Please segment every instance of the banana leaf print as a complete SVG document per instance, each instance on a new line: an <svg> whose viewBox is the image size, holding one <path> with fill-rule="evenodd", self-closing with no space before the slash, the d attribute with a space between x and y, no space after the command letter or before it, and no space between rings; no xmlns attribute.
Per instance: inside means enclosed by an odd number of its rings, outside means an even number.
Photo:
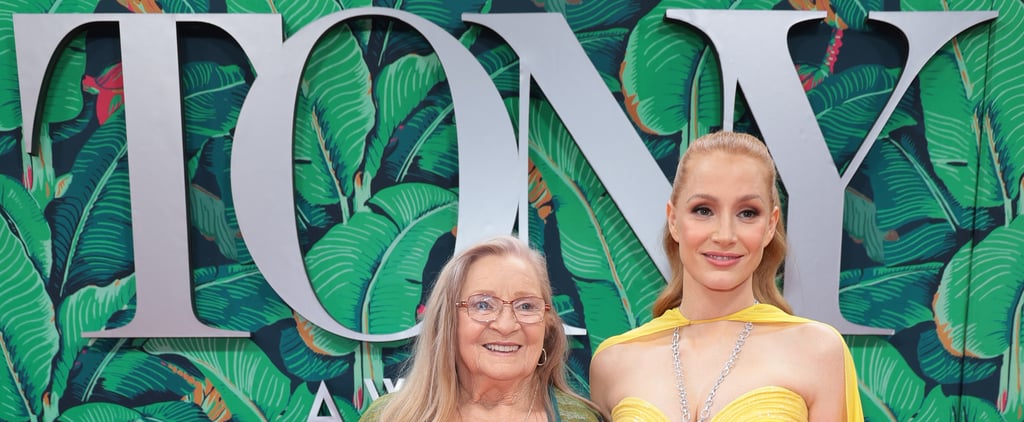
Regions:
<svg viewBox="0 0 1024 422"><path fill-rule="evenodd" d="M94 10L97 0L46 1L32 2L5 0L0 3L0 10L4 11L0 16L0 131L7 131L20 127L22 122L14 43L13 13L89 13ZM82 104L80 80L84 66L83 38L78 37L71 42L69 47L63 51L54 68L55 72L51 80L51 89L47 90L46 102L53 105L44 120L51 123L70 120L77 116Z"/></svg>
<svg viewBox="0 0 1024 422"><path fill-rule="evenodd" d="M864 139L895 86L899 75L897 70L874 65L864 65L855 67L829 77L808 92L808 99L818 121L837 167L843 169L860 147ZM886 135L891 130L915 124L916 120L905 107L897 107L880 136Z"/></svg>
<svg viewBox="0 0 1024 422"><path fill-rule="evenodd" d="M291 310L282 302L257 269L254 264L199 268L193 271L194 289L194 301L200 319L209 324L220 328L254 332L283 320L292 318Z"/></svg>
<svg viewBox="0 0 1024 422"><path fill-rule="evenodd" d="M147 352L159 355L175 355L183 357L196 366L203 376L188 380L196 385L196 392L202 391L203 400L215 399L222 402L221 407L231 413L223 415L237 421L265 421L285 412L291 396L289 378L279 371L259 347L247 339L150 339L142 346ZM202 403L198 394L192 397L198 403Z"/></svg>
<svg viewBox="0 0 1024 422"><path fill-rule="evenodd" d="M338 2L328 1L296 1L237 0L226 2L228 13L272 13L281 14L286 37L290 36L309 23L329 14L341 10L338 6ZM342 0L342 4L347 3Z"/></svg>
<svg viewBox="0 0 1024 422"><path fill-rule="evenodd" d="M955 355L986 359L1001 358L999 398L996 405L1011 420L1024 415L1024 393L1021 389L1024 372L1024 360L1020 352L1022 308L1024 301L1024 277L1019 270L1024 263L1021 241L1024 237L1024 218L1017 218L1007 226L996 228L976 245L966 245L955 254L942 276L934 307L938 335L948 352Z"/></svg>
<svg viewBox="0 0 1024 422"><path fill-rule="evenodd" d="M962 242L962 232L984 224L975 214L972 209L961 206L944 186L936 181L936 177L930 169L927 156L923 156L927 147L919 140L904 133L895 138L889 137L880 138L869 153L853 182L872 192L878 213L870 216L882 233L881 249L876 262L894 266L935 259L946 259ZM930 235L925 241L923 235Z"/></svg>
<svg viewBox="0 0 1024 422"><path fill-rule="evenodd" d="M606 1L602 2L587 2L559 0L540 2L546 12L555 12L563 14L573 31L578 33L604 29L611 27L628 28L635 24L638 19L653 6L654 2L650 0L623 2Z"/></svg>
<svg viewBox="0 0 1024 422"><path fill-rule="evenodd" d="M924 401L921 412L909 421L926 421L943 420L966 421L1010 421L1005 419L991 403L972 396L950 396L943 392L941 388L936 387L929 392Z"/></svg>
<svg viewBox="0 0 1024 422"><path fill-rule="evenodd" d="M110 321L115 313L127 309L135 294L135 279L133 275L102 287L90 285L77 291L61 302L57 312L57 323L61 334L60 351L54 360L53 371L53 381L49 393L50 403L56 405L64 396L70 375L75 367L76 361L84 349L91 343L90 339L81 337L84 332L99 331L105 328L110 328Z"/></svg>
<svg viewBox="0 0 1024 422"><path fill-rule="evenodd" d="M840 300L843 305L843 315L852 322L863 324L870 324L902 330L932 319L931 301L939 283L943 263L927 263L900 267L884 267L847 270L840 274Z"/></svg>
<svg viewBox="0 0 1024 422"><path fill-rule="evenodd" d="M27 309L0 314L0 420L128 421L133 420L307 420L320 382L327 385L343 420L356 420L369 402L368 381L383 393L385 376L394 382L410 355L409 340L367 344L339 337L309 323L279 300L252 262L235 221L229 167L235 119L255 74L232 40L226 55L184 33L181 68L195 309L200 319L213 326L253 332L253 339L86 339L80 334L126 324L135 311L124 117L121 68L108 34L90 32L73 36L59 55L45 98L36 156L21 153L21 122L10 13L128 12L139 13L280 13L288 36L333 11L373 5L404 10L433 21L461 40L487 70L516 118L520 63L515 53L492 33L461 23L461 13L552 12L563 14L596 69L632 121L668 179L689 140L722 126L718 57L694 29L662 19L666 8L827 9L830 18L813 29L816 42L790 45L801 76L817 77L805 87L839 167L855 151L899 75L899 65L863 52L878 31L864 20L869 10L1000 10L998 24L971 29L943 48L909 90L847 190L840 297L844 314L853 322L897 328L894 337L850 337L869 421L1022 420L1020 332L1022 282L1013 270L1020 267L1023 160L1018 123L1022 6L1019 2L908 0L896 2L838 0L831 3L704 0L494 2L486 0L202 1L45 1L33 3L0 0L0 102L0 275L0 309ZM393 332L413 326L434 274L454 244L458 191L458 149L451 98L440 63L421 36L399 22L367 18L338 26L323 38L310 57L299 92L295 139L296 222L310 277L326 308L345 326L367 333ZM586 328L590 335L570 337L569 383L586 393L589 350L601 340L645 321L663 281L540 92L531 98L529 230L531 242L546 253L556 286L555 308L569 323ZM756 125L739 100L735 127L756 132Z"/></svg>
<svg viewBox="0 0 1024 422"><path fill-rule="evenodd" d="M922 372L926 378L945 385L968 384L983 381L992 376L997 374L1001 363L1001 359L981 359L968 356L955 356L947 351L932 322L927 330L922 331L916 348L918 361Z"/></svg>
<svg viewBox="0 0 1024 422"><path fill-rule="evenodd" d="M245 73L238 65L221 65L210 62L191 62L185 64L181 72L181 88L183 92L183 112L185 121L186 147L186 156L193 157L207 139L229 135L236 124L242 103L250 87Z"/></svg>
<svg viewBox="0 0 1024 422"><path fill-rule="evenodd" d="M282 331L279 348L280 355L289 374L305 381L321 381L341 376L352 367L352 353L358 348L358 342L334 335L313 325L299 316L294 315L295 327L290 326Z"/></svg>
<svg viewBox="0 0 1024 422"><path fill-rule="evenodd" d="M382 214L366 212L356 214L348 223L337 225L322 238L307 254L306 261L312 284L328 310L341 323L350 329L365 333L380 334L397 332L413 326L416 322L416 313L422 291L424 267L431 248L441 235L453 231L456 220L456 196L452 192L427 184L404 183L383 190L370 200L371 204L381 210Z"/></svg>
<svg viewBox="0 0 1024 422"><path fill-rule="evenodd" d="M96 422L100 421L113 422L127 422L141 420L202 420L208 418L201 408L189 403L181 402L166 402L133 408L129 408L115 403L88 403L70 409L62 414L58 420L64 422Z"/></svg>
<svg viewBox="0 0 1024 422"><path fill-rule="evenodd" d="M866 421L899 421L908 420L918 411L925 397L925 382L917 376L895 347L876 336L847 337L847 342L854 360L857 364L857 374L864 413Z"/></svg>
<svg viewBox="0 0 1024 422"><path fill-rule="evenodd" d="M698 32L681 23L665 24L665 11L670 8L692 8L715 9L737 8L754 10L772 8L774 1L735 1L664 0L640 19L630 34L620 73L626 109L636 126L643 132L662 135L680 133L685 143L722 126L722 83L717 57Z"/></svg>
<svg viewBox="0 0 1024 422"><path fill-rule="evenodd" d="M996 1L991 7L998 10L1001 21L1007 23L995 26L992 36L988 77L986 90L991 93L985 103L984 112L979 122L983 135L979 150L979 175L977 199L978 206L1002 208L1003 221L1008 222L1024 210L1024 204L1021 200L1021 186L1024 182L1024 149L1019 144L1023 131L1017 123L1024 116L1017 108L1020 96L1024 94L1024 88L1014 79L1024 68L1021 62L1012 60L1008 56L1024 47L1024 41L1018 35L1024 28L1024 5L1018 2L1006 1ZM1024 412L1018 416L1024 417Z"/></svg>
<svg viewBox="0 0 1024 422"><path fill-rule="evenodd" d="M132 340L125 339L105 339L92 342L78 357L68 379L66 392L60 403L60 408L65 410L90 402L110 402L135 406L170 400L203 400L202 396L193 397L193 392L203 390L201 374L188 362L163 359L138 349Z"/></svg>
<svg viewBox="0 0 1024 422"><path fill-rule="evenodd" d="M87 285L104 285L133 272L130 220L124 113L119 112L93 133L77 155L72 171L77 177L64 197L55 200L47 211L53 234L53 273L49 278L48 289L54 297L61 298Z"/></svg>
<svg viewBox="0 0 1024 422"><path fill-rule="evenodd" d="M54 323L53 304L46 292L44 281L25 247L25 241L6 224L0 224L0 256L4 256L4 264L0 272L0 308L5 310L0 316L0 389L0 420L36 420L45 405L44 392L51 380L50 362L58 351L60 339ZM5 221L13 217L7 210L8 200L0 204ZM13 220L12 222L24 224L29 222Z"/></svg>
<svg viewBox="0 0 1024 422"><path fill-rule="evenodd" d="M373 30L369 35L366 47L366 61L375 71L411 53L415 54L426 55L431 51L425 40L420 35L404 24L388 19L374 19ZM464 13L487 13L491 8L491 0L422 0L418 1L396 0L381 0L375 2L375 6L402 10L428 20L442 28L454 36L459 37L467 28L460 17Z"/></svg>
<svg viewBox="0 0 1024 422"><path fill-rule="evenodd" d="M376 127L368 146L365 168L364 184L372 186L374 179L380 169L385 153L392 151L397 147L399 140L395 133L405 119L409 117L414 109L421 107L429 92L446 78L436 54L423 55L409 54L385 66L378 75L374 90L374 99L378 107ZM398 173L405 173L399 169Z"/></svg>
<svg viewBox="0 0 1024 422"><path fill-rule="evenodd" d="M829 2L840 23L840 29L844 23L849 28L855 30L867 30L866 22L869 11L876 10L883 10L885 2L881 0L837 0Z"/></svg>
<svg viewBox="0 0 1024 422"><path fill-rule="evenodd" d="M19 182L9 177L0 175L0 215L20 241L27 257L31 260L38 275L45 275L50 273L52 266L51 249L52 245L50 227L37 203Z"/></svg>
<svg viewBox="0 0 1024 422"><path fill-rule="evenodd" d="M546 102L532 101L530 108L531 117L529 135L531 172L537 174L533 178L531 190L547 190L553 211L552 217L558 228L558 241L564 265L572 277L582 302L591 345L595 347L606 338L633 328L650 319L650 307L663 286L663 279L653 263L640 246L635 236L555 113Z"/></svg>
<svg viewBox="0 0 1024 422"><path fill-rule="evenodd" d="M366 138L374 123L375 109L370 96L371 80L357 41L347 26L338 26L330 31L314 48L304 72L296 113L294 158L296 162L295 183L299 194L312 204L338 207L343 222L351 217L353 210L361 208L362 204L349 203L357 188L363 188L359 173L364 157Z"/></svg>

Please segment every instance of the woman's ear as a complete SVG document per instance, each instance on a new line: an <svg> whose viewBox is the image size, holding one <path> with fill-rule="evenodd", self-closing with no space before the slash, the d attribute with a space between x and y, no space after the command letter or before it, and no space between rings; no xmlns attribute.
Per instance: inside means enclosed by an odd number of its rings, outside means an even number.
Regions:
<svg viewBox="0 0 1024 422"><path fill-rule="evenodd" d="M781 216L781 212L778 206L774 206L772 210L769 217L769 221L766 239L764 243L764 248L773 240L775 236L778 223Z"/></svg>
<svg viewBox="0 0 1024 422"><path fill-rule="evenodd" d="M666 202L666 219L668 228L671 236L678 241L678 237L675 220L675 212L673 204L670 202Z"/></svg>

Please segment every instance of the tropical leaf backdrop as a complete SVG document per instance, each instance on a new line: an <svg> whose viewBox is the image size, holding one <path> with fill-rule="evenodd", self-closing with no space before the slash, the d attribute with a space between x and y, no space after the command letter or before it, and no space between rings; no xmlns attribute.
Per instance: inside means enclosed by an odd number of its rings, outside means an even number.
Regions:
<svg viewBox="0 0 1024 422"><path fill-rule="evenodd" d="M240 48L221 33L186 25L179 40L195 308L201 320L215 327L253 332L247 339L83 339L81 333L125 325L135 313L135 288L122 77L117 32L101 26L75 36L63 47L45 97L38 154L23 153L11 13L280 13L289 36L316 19L344 9L371 5L405 10L432 21L459 39L477 58L504 97L511 119L519 121L518 56L492 33L462 24L461 13L550 12L563 14L594 65L668 178L689 141L722 126L720 72L715 52L696 31L662 20L667 8L826 9L826 20L797 27L790 36L792 58L838 168L845 167L893 90L906 57L905 41L890 28L865 22L868 11L999 10L998 21L962 33L931 59L904 97L846 192L840 300L845 317L860 324L895 328L893 336L850 336L867 418L872 421L1024 421L1022 314L1024 307L1024 127L1024 66L1017 56L1024 48L1024 5L1017 1L847 0L828 2L759 0L567 1L416 0L144 1L124 0L0 1L0 217L0 421L238 420L306 420L321 382L327 386L344 420L355 420L376 393L395 381L409 355L409 341L362 343L328 334L284 305L257 270L238 229L229 182L231 148L238 112L256 75ZM415 325L438 270L452 252L457 231L458 169L452 98L438 60L424 40L406 26L383 18L342 24L318 42L306 66L295 106L294 160L296 223L312 286L331 315L346 327L365 333L390 333ZM530 195L529 240L548 256L557 310L572 325L588 328L588 336L573 336L569 371L573 385L586 395L589 354L603 339L646 322L663 279L542 92L532 90L528 134ZM735 127L757 134L757 122L739 99Z"/></svg>

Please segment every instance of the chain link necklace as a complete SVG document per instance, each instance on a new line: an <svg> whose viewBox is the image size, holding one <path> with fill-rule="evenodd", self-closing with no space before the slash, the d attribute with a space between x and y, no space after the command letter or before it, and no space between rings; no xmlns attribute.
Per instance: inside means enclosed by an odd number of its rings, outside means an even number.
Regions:
<svg viewBox="0 0 1024 422"><path fill-rule="evenodd" d="M710 409L718 389L732 369L741 350L753 327L753 322L746 322L744 328L741 332L736 342L729 359L711 389L700 412L697 422L703 422L707 420L710 414ZM687 397L679 355L679 335L680 327L676 327L673 333L671 347L676 384L679 394L683 422L689 422L692 417L688 403Z"/></svg>

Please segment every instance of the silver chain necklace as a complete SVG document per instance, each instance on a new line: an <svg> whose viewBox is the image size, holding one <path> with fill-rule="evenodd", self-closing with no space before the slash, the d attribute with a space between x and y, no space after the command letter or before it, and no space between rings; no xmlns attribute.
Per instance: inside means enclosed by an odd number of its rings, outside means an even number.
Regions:
<svg viewBox="0 0 1024 422"><path fill-rule="evenodd" d="M746 322L743 330L740 334L736 342L729 359L711 389L700 412L697 422L703 422L707 420L710 414L710 409L718 389L735 364L737 358L745 342L752 330L753 326L753 322ZM679 394L683 422L689 422L692 416L689 407L687 397L679 355L679 333L680 329L678 326L673 333L671 347L676 384Z"/></svg>

